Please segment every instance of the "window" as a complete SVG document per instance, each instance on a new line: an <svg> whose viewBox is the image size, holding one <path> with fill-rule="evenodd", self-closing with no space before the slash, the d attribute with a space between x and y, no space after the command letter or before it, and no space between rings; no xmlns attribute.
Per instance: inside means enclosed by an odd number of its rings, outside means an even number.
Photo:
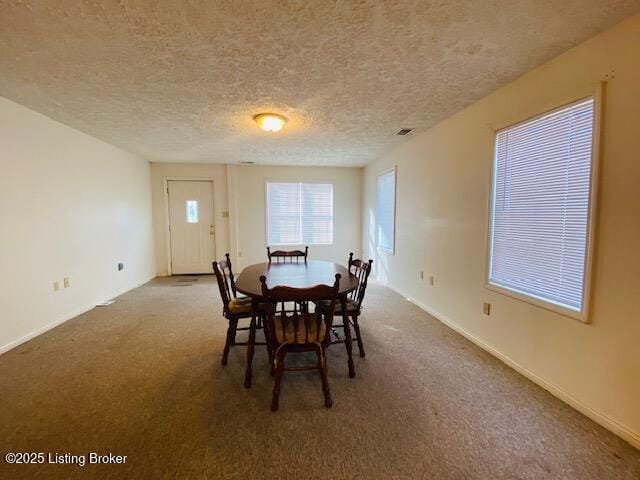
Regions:
<svg viewBox="0 0 640 480"><path fill-rule="evenodd" d="M594 133L594 99L590 98L553 111L531 120L501 130L496 133L490 235L489 284L513 292L526 299L569 315L582 317L585 312L591 200L592 168L592 149Z"/></svg>
<svg viewBox="0 0 640 480"><path fill-rule="evenodd" d="M387 251L394 252L395 230L395 189L396 185L395 174L395 168L378 176L377 181L376 212L376 235L378 247Z"/></svg>
<svg viewBox="0 0 640 480"><path fill-rule="evenodd" d="M316 183L283 183L267 182L267 241L269 245L327 245L333 243L333 185Z"/></svg>
<svg viewBox="0 0 640 480"><path fill-rule="evenodd" d="M195 200L186 200L186 219L187 223L198 223L198 202Z"/></svg>

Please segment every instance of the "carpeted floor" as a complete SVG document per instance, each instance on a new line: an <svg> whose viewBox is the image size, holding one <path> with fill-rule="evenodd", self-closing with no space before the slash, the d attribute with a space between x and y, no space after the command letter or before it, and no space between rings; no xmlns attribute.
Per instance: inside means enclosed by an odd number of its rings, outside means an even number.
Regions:
<svg viewBox="0 0 640 480"><path fill-rule="evenodd" d="M373 283L369 288L362 325L367 359L356 358L357 377L349 380L343 346L333 346L328 356L334 407L325 410L317 372L286 373L279 413L269 412L272 383L264 350L257 350L253 389L242 387L246 351L241 347L232 350L228 367L219 365L226 329L217 292L211 277L180 286L176 279L157 279L118 298L112 306L92 310L0 356L0 439L3 452L95 453L127 455L126 463L118 465L8 465L0 460L0 478L62 478L315 479L640 479L640 452L541 389L391 291Z"/></svg>

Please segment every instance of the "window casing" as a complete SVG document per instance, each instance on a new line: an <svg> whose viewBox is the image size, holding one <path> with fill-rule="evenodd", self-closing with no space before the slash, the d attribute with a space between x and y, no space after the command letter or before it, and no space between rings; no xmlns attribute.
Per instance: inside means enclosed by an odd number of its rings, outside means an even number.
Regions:
<svg viewBox="0 0 640 480"><path fill-rule="evenodd" d="M266 187L267 245L331 245L333 241L333 185L325 183L304 183L272 182L268 181Z"/></svg>
<svg viewBox="0 0 640 480"><path fill-rule="evenodd" d="M596 98L589 97L496 132L489 232L488 287L566 315L586 321L587 314L595 179L596 169L597 121Z"/></svg>
<svg viewBox="0 0 640 480"><path fill-rule="evenodd" d="M395 234L396 192L396 168L378 175L377 179L376 202L376 245L381 249L393 253L395 250Z"/></svg>

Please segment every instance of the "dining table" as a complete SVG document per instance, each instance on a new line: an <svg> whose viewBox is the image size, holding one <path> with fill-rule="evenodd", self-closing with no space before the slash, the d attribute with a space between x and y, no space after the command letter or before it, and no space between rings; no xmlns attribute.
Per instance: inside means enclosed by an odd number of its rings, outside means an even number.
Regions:
<svg viewBox="0 0 640 480"><path fill-rule="evenodd" d="M351 378L355 377L355 369L352 356L352 340L349 323L346 315L347 309L346 304L348 295L358 287L358 278L350 272L345 266L330 261L308 260L304 262L296 262L286 263L266 262L250 265L244 268L235 280L236 290L252 299L254 310L263 299L262 287L260 280L261 276L266 276L266 285L270 288L277 286L285 286L295 288L309 288L319 285L333 285L335 281L335 275L340 274L338 297L342 307L345 342L348 359L348 371ZM251 387L252 363L255 341L255 332L250 334L247 352L247 368L245 376L245 387Z"/></svg>

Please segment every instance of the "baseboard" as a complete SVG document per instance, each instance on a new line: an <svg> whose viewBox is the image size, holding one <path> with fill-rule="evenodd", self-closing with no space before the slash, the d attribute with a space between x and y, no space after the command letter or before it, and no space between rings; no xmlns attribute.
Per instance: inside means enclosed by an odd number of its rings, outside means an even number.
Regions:
<svg viewBox="0 0 640 480"><path fill-rule="evenodd" d="M103 299L84 306L61 318L43 326L23 336L0 347L0 355L1 355L34 338L58 326L67 321L91 310L99 303L117 297L146 283L156 277L152 276L147 279L131 287L110 295Z"/></svg>
<svg viewBox="0 0 640 480"><path fill-rule="evenodd" d="M529 370L472 334L446 316L408 295L390 284L380 282L447 326L472 342L547 391L605 428L623 439L636 448L640 450L640 434L627 426L595 410L552 383Z"/></svg>
<svg viewBox="0 0 640 480"><path fill-rule="evenodd" d="M26 335L0 347L0 355L5 353L14 348L46 332L69 320L90 310L96 306L93 304L90 306L86 306L74 312L44 326Z"/></svg>

